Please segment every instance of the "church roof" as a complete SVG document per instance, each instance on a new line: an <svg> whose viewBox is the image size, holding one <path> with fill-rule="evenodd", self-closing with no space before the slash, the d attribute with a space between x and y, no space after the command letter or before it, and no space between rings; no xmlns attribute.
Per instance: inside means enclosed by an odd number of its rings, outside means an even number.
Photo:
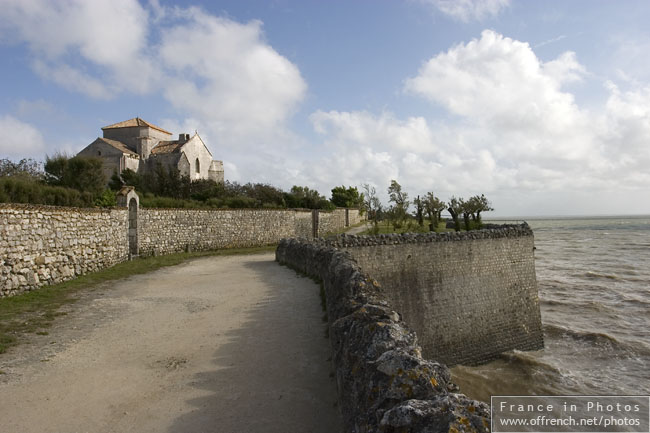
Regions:
<svg viewBox="0 0 650 433"><path fill-rule="evenodd" d="M148 127L162 132L169 135L173 135L171 133L138 117L130 119L100 128L103 130L108 129L135 127Z"/></svg>
<svg viewBox="0 0 650 433"><path fill-rule="evenodd" d="M116 140L99 137L98 137L97 141L101 141L111 146L124 153L132 155L139 155L130 149L123 143L119 141Z"/></svg>
<svg viewBox="0 0 650 433"><path fill-rule="evenodd" d="M180 142L177 140L173 141L160 141L156 146L152 148L151 153L152 155L165 154L179 152L181 147L186 143L184 142Z"/></svg>

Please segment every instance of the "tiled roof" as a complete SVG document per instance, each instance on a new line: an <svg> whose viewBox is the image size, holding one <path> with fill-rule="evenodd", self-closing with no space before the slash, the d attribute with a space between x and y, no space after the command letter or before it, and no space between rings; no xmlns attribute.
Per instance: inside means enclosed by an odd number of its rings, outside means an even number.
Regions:
<svg viewBox="0 0 650 433"><path fill-rule="evenodd" d="M152 155L161 154L166 154L170 153L179 152L181 147L186 143L181 143L177 140L175 141L160 141L156 146L152 148L151 153Z"/></svg>
<svg viewBox="0 0 650 433"><path fill-rule="evenodd" d="M171 133L138 117L136 117L125 121L106 126L100 129L103 129L101 130L118 128L135 127L148 127L162 132L169 135L173 135Z"/></svg>
<svg viewBox="0 0 650 433"><path fill-rule="evenodd" d="M134 155L139 155L130 149L123 143L119 141L105 138L98 138L98 140L100 140L109 145L119 150L124 153Z"/></svg>

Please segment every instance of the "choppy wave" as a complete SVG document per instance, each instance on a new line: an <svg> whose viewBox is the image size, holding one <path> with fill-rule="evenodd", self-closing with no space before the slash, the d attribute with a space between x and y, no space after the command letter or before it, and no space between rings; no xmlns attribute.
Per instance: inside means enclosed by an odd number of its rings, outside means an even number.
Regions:
<svg viewBox="0 0 650 433"><path fill-rule="evenodd" d="M641 356L650 356L650 349L637 343L634 344L622 341L613 336L603 332L596 332L580 331L550 324L545 324L543 328L546 340L551 339L570 338L577 341L586 343L600 350L605 350L634 357Z"/></svg>
<svg viewBox="0 0 650 433"><path fill-rule="evenodd" d="M527 368L531 367L536 369L543 370L550 374L561 375L560 369L541 358L529 355L525 352L515 350L510 352L506 352L499 355L499 359L510 364L515 364L522 368Z"/></svg>
<svg viewBox="0 0 650 433"><path fill-rule="evenodd" d="M463 391L484 399L493 394L529 395L588 394L637 394L650 392L650 270L650 217L608 218L533 220L528 221L535 235L535 261L544 329L545 349L535 352L509 352L490 364L476 367L455 367L453 371Z"/></svg>
<svg viewBox="0 0 650 433"><path fill-rule="evenodd" d="M558 307L567 310L573 310L577 308L582 309L586 309L601 313L606 314L612 317L616 316L616 311L609 306L601 302L595 300L583 301L578 301L573 297L567 297L564 299L556 299L544 298L540 299L540 304L543 308L544 313L549 309L553 309L553 307ZM632 302L638 301L636 299L629 301Z"/></svg>
<svg viewBox="0 0 650 433"><path fill-rule="evenodd" d="M587 271L584 275L584 277L591 279L603 279L618 280L622 279L620 277L614 274L600 273L601 272L591 271Z"/></svg>

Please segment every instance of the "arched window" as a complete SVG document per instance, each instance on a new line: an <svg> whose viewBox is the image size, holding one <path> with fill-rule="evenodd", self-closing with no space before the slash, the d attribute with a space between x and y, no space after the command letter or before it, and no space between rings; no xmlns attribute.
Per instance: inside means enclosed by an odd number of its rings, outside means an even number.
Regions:
<svg viewBox="0 0 650 433"><path fill-rule="evenodd" d="M196 174L200 174L200 163L198 158L196 158L195 165L195 172Z"/></svg>

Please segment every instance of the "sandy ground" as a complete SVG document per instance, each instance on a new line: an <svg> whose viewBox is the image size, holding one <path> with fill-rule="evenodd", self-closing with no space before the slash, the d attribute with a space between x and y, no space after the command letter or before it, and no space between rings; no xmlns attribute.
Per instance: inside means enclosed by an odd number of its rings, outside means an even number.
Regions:
<svg viewBox="0 0 650 433"><path fill-rule="evenodd" d="M69 314L58 320L46 336L37 336L0 357L0 412L0 431L5 432L185 432L340 432L341 428L329 348L316 284L275 263L272 254L205 258L124 280L89 292L69 308Z"/></svg>

